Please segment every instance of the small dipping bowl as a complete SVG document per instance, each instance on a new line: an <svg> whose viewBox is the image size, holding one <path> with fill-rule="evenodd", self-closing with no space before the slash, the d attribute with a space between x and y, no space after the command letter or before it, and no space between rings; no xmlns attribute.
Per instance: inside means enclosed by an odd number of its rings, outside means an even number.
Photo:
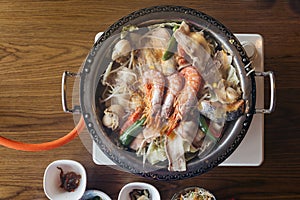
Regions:
<svg viewBox="0 0 300 200"><path fill-rule="evenodd" d="M153 200L161 200L160 195L157 189L153 186L147 183L141 182L133 182L125 185L121 190L118 197L118 200L130 200L130 198L129 194L132 190L137 189L147 189L149 191L150 195L150 199Z"/></svg>
<svg viewBox="0 0 300 200"><path fill-rule="evenodd" d="M87 182L87 178L85 168L78 162L71 160L58 160L49 164L46 169L44 174L43 185L44 190L45 194L49 199L53 200L57 200L72 199L76 200L80 199L83 195L85 191ZM61 171L56 167L60 167L63 171L65 175L66 173L70 172L73 172L81 176L79 185L78 186L74 191L69 192L59 186L61 185L60 175Z"/></svg>
<svg viewBox="0 0 300 200"><path fill-rule="evenodd" d="M87 190L81 198L80 200L86 200L94 198L98 196L99 197L103 200L111 200L111 199L108 195L101 191L97 190Z"/></svg>
<svg viewBox="0 0 300 200"><path fill-rule="evenodd" d="M179 192L174 194L171 200L180 200L180 196L188 193L192 191L194 191L201 192L201 193L206 195L208 197L204 199L207 200L216 200L215 196L209 191L203 188L197 187L189 187L184 189L179 191Z"/></svg>

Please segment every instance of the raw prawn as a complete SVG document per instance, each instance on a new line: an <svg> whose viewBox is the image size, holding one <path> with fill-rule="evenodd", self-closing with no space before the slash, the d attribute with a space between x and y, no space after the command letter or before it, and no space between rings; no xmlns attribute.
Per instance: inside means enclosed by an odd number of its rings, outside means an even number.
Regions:
<svg viewBox="0 0 300 200"><path fill-rule="evenodd" d="M203 85L203 80L201 76L195 67L190 66L185 68L180 71L180 74L182 74L185 80L185 84L184 87L179 95L175 101L174 107L175 107L174 111L169 120L168 130L167 131L167 135L169 135L178 125L183 118L183 116L187 115L191 108L196 105L197 99L197 93Z"/></svg>
<svg viewBox="0 0 300 200"><path fill-rule="evenodd" d="M182 75L178 73L175 73L170 76L167 77L168 86L167 89L164 102L162 106L162 117L165 117L163 118L168 119L170 116L172 112L174 101L176 97L179 93L183 87L184 83L184 81Z"/></svg>
<svg viewBox="0 0 300 200"><path fill-rule="evenodd" d="M181 45L178 44L177 49L178 55L176 57L176 61L179 66L179 68L181 68L185 66L190 65L186 58L187 56L184 50L181 46Z"/></svg>
<svg viewBox="0 0 300 200"><path fill-rule="evenodd" d="M143 83L145 87L145 95L146 95L145 99L146 105L146 117L147 115L146 123L150 125L154 122L158 123L159 125L160 120L160 116L161 106L163 98L164 92L165 82L165 78L163 74L159 71L151 69L143 73Z"/></svg>

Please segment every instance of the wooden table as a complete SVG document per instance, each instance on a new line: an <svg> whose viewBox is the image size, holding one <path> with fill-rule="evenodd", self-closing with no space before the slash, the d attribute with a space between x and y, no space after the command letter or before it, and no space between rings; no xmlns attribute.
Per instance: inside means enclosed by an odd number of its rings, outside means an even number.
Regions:
<svg viewBox="0 0 300 200"><path fill-rule="evenodd" d="M262 1L258 0L246 1L208 1L190 0L188 1L160 1L160 4L173 4L187 6L201 11L216 18L229 28L235 33L259 33L264 37L265 51L265 71L271 70L275 72L276 80L277 102L276 111L270 115L265 115L265 158L263 164L258 167L218 167L203 175L185 180L168 182L151 180L115 170L107 166L98 166L93 163L92 157L78 138L64 146L53 150L40 152L24 152L0 147L0 199L46 199L43 190L43 173L49 163L58 159L70 159L77 160L85 166L88 176L87 188L101 190L110 195L112 199L116 199L121 188L127 183L135 181L142 181L150 183L157 187L163 199L170 199L173 194L180 189L193 185L201 186L212 191L218 199L300 199L300 136L300 109L299 105L300 93L299 77L300 73L300 1ZM0 114L0 135L25 142L38 143L53 140L64 135L74 127L73 116L63 112L61 106L61 73L66 70L77 72L93 44L93 39L96 33L107 28L111 24L123 16L141 8L156 5L153 1L20 1L7 1L0 1ZM265 91L269 91L267 80ZM264 101L268 105L268 94Z"/></svg>

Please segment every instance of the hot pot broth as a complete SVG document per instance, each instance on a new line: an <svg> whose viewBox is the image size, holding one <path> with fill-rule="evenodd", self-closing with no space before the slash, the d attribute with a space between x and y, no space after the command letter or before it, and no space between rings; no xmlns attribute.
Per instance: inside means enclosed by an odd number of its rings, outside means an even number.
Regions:
<svg viewBox="0 0 300 200"><path fill-rule="evenodd" d="M204 157L217 145L228 123L235 120L244 113L244 102L238 76L232 61L232 54L225 49L207 32L184 21L162 23L144 27L128 26L124 27L122 32L113 44L110 54L111 60L99 83L96 95L98 99L99 118L104 126L108 137L118 146L127 151L133 152L145 162L155 165L167 163L169 171L186 171L186 162L194 157Z"/></svg>

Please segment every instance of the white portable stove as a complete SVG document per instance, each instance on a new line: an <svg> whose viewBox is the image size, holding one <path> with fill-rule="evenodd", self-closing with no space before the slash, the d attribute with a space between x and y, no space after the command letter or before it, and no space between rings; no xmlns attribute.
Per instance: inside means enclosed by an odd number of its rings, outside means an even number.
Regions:
<svg viewBox="0 0 300 200"><path fill-rule="evenodd" d="M258 113L253 116L253 119L247 133L241 143L235 151L223 162L218 166L260 166L264 159L264 114ZM246 51L248 56L252 61L252 68L257 72L263 72L264 70L263 39L261 35L257 34L234 34L239 40L244 47ZM93 140L92 147L92 154L94 163L98 165L115 165L115 163L108 158L101 150ZM264 108L264 79L258 77L255 79L257 92L256 95L256 108ZM99 32L95 38L95 42L98 39L103 32Z"/></svg>

